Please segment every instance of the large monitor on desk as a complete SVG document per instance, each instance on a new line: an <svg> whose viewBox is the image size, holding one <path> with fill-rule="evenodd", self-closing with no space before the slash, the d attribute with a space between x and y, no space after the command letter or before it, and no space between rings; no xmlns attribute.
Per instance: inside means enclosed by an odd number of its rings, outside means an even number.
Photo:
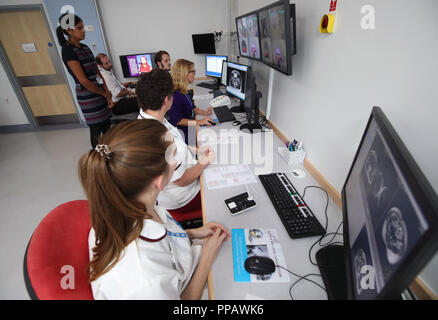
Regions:
<svg viewBox="0 0 438 320"><path fill-rule="evenodd" d="M226 89L228 93L233 95L241 100L240 106L231 108L231 111L237 113L244 112L246 113L247 123L242 125L240 128L241 130L248 129L252 134L255 129L261 129L259 122L259 98L261 97L261 93L257 91L255 75L252 71L250 66L235 63L227 61L227 79L226 77L227 84Z"/></svg>
<svg viewBox="0 0 438 320"><path fill-rule="evenodd" d="M140 77L144 73L150 72L152 69L157 67L154 62L155 54L157 53L142 53L140 54L133 54L123 55L119 57L122 69L123 75L126 78Z"/></svg>
<svg viewBox="0 0 438 320"><path fill-rule="evenodd" d="M380 108L374 107L342 191L343 211L345 266L346 265L348 297L355 299L376 299L399 298L402 291L407 288L417 275L436 252L438 247L438 197L417 165L407 149ZM320 266L321 274L330 273L332 266ZM324 279L326 288L331 286L330 279ZM338 281L334 286L341 286Z"/></svg>
<svg viewBox="0 0 438 320"><path fill-rule="evenodd" d="M247 74L250 67L246 65L231 62L227 62L227 84L226 88L227 92L231 94L244 102L245 98L246 86Z"/></svg>

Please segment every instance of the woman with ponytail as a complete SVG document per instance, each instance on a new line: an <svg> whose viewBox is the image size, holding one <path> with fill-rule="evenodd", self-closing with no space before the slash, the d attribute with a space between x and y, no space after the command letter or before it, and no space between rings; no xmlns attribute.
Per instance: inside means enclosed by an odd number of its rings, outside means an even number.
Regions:
<svg viewBox="0 0 438 320"><path fill-rule="evenodd" d="M90 138L92 147L96 147L99 136L107 131L111 125L110 121L111 115L110 109L113 105L110 92L106 89L103 81L100 75L92 52L89 47L79 41L85 40L85 30L82 19L73 14L65 13L59 19L59 25L56 30L58 41L62 48L62 59L67 69L72 76L76 84L76 94L78 103L85 118L86 122L90 129Z"/></svg>
<svg viewBox="0 0 438 320"><path fill-rule="evenodd" d="M166 210L157 206L156 201L158 194L168 184L177 165L174 160L176 149L172 134L168 132L164 125L155 120L133 120L119 124L108 131L100 140L100 144L81 157L79 164L79 176L89 202L92 227L89 237L90 259L90 278L94 299L200 299L210 269L224 241L230 237L229 233L222 225L210 222L197 229L183 230Z"/></svg>

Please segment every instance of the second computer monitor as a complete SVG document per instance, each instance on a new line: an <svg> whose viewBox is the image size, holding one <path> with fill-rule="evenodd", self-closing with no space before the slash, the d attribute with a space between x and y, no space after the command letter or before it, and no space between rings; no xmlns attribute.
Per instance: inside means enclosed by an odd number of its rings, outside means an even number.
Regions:
<svg viewBox="0 0 438 320"><path fill-rule="evenodd" d="M227 84L226 88L227 92L233 95L243 101L245 100L246 85L247 75L249 68L248 66L230 62L227 62Z"/></svg>
<svg viewBox="0 0 438 320"><path fill-rule="evenodd" d="M205 64L206 76L214 77L217 78L221 78L222 76L222 69L223 61L227 61L227 56L213 55L206 55L205 60Z"/></svg>
<svg viewBox="0 0 438 320"><path fill-rule="evenodd" d="M227 60L223 60L222 63L222 68L221 85L222 85L226 87L227 85L227 70L228 62Z"/></svg>
<svg viewBox="0 0 438 320"><path fill-rule="evenodd" d="M155 65L154 58L156 53L143 53L139 54L132 54L120 56L120 60L124 78L140 77L144 73L150 72L152 69L158 67Z"/></svg>

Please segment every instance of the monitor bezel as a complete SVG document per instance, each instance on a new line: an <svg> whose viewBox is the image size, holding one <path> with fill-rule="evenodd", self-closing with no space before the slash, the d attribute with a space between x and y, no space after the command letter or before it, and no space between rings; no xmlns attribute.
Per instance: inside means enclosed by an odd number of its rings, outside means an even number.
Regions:
<svg viewBox="0 0 438 320"><path fill-rule="evenodd" d="M237 38L239 49L239 53L241 57L249 59L256 61L262 61L261 58L262 57L261 52L260 30L259 16L258 15L259 10L255 10L253 11L237 17L235 18L236 28ZM242 49L240 45L240 40L238 28L238 20L254 14L257 16L257 22L258 34L259 34L257 38L258 38L259 48L260 58L255 58L251 57L248 53L248 56L242 54Z"/></svg>
<svg viewBox="0 0 438 320"><path fill-rule="evenodd" d="M208 78L209 77L220 79L222 76L222 75L218 77L217 76L209 75L207 73L207 57L224 57L226 58L222 61L226 61L228 60L228 56L226 55L207 54L205 56L205 74ZM223 64L222 62L221 73L222 73Z"/></svg>
<svg viewBox="0 0 438 320"><path fill-rule="evenodd" d="M229 61L227 61L227 69L230 63L238 65L247 67L247 69L245 77L245 98L243 99L242 99L233 93L228 91L228 83L226 86L226 92L232 95L242 101L244 101L246 100L246 88L248 72L251 70L251 66L250 66L243 64L238 63ZM227 78L227 83L228 81L228 76Z"/></svg>
<svg viewBox="0 0 438 320"><path fill-rule="evenodd" d="M381 292L376 295L374 299L399 299L401 292L409 286L422 269L436 253L438 248L438 197L434 190L387 118L380 107L374 106L372 111L344 184L342 193L343 228L347 285L348 299L355 299L351 260L346 193L346 187L371 123L374 118L391 152L411 189L430 227L423 235L405 258L398 268L386 283Z"/></svg>
<svg viewBox="0 0 438 320"><path fill-rule="evenodd" d="M192 41L194 52L194 54L201 54L216 55L216 46L215 42L214 33L203 33L199 34L192 34ZM210 39L208 40L211 40L212 38L213 48L212 46L214 52L196 52L195 43L195 37L198 36L205 36L208 35Z"/></svg>
<svg viewBox="0 0 438 320"><path fill-rule="evenodd" d="M227 63L227 66L229 62L232 62L230 61L227 59L228 60L223 60L222 63L222 71L225 69L224 68L224 63ZM223 71L222 73L221 81L221 85L224 85L226 89L227 86L227 83L223 84L225 83L222 83L223 74ZM226 70L225 71L226 73Z"/></svg>
<svg viewBox="0 0 438 320"><path fill-rule="evenodd" d="M295 8L295 4L290 4L289 0L281 0L264 7L257 10L259 16L260 12L268 10L279 5L283 5L285 12L285 27L286 49L287 54L286 57L287 65L287 69L288 70L284 71L274 65L267 62L263 59L262 53L260 61L266 65L280 72L289 76L292 75L292 55L296 54L296 35ZM291 11L293 7L294 27L294 40L294 51L292 51L291 26ZM261 22L260 17L258 18L259 24L259 31L261 28ZM261 51L261 36L259 36L260 46Z"/></svg>
<svg viewBox="0 0 438 320"><path fill-rule="evenodd" d="M159 68L158 67L155 63L154 59L157 52L146 52L144 53L130 54L120 55L119 58L121 66L123 76L125 77L123 78L140 78L141 76L142 75L136 76L131 76L129 72L129 67L127 65L127 58L128 56L147 55L151 55L152 70L153 69ZM128 69L125 69L125 65L128 68ZM124 61L122 60L123 58L124 60ZM126 71L127 73L124 72Z"/></svg>

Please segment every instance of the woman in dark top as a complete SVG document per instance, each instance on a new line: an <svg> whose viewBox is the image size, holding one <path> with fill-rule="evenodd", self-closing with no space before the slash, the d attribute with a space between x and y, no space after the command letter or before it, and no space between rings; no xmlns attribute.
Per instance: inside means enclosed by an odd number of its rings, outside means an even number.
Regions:
<svg viewBox="0 0 438 320"><path fill-rule="evenodd" d="M212 106L205 110L200 109L195 106L192 99L188 93L188 85L194 82L196 70L194 70L194 63L184 59L177 59L172 67L171 72L175 92L174 93L172 108L169 111L170 119L170 123L175 126L183 132L185 136L185 142L188 143L188 125L192 122L197 125L206 125L210 126L213 121L209 116L212 114ZM207 117L199 120L194 120L196 113Z"/></svg>
<svg viewBox="0 0 438 320"><path fill-rule="evenodd" d="M92 52L89 47L79 41L85 40L85 30L82 20L78 16L68 13L64 13L59 19L60 26L57 29L57 35L59 42L62 47L62 59L68 70L72 76L76 84L76 94L78 103L85 118L86 122L90 129L91 146L95 148L98 143L99 136L109 129L111 125L110 121L111 115L110 109L113 105L111 97L111 93L104 89L103 81L99 75L99 71ZM64 38L68 35L68 39Z"/></svg>

